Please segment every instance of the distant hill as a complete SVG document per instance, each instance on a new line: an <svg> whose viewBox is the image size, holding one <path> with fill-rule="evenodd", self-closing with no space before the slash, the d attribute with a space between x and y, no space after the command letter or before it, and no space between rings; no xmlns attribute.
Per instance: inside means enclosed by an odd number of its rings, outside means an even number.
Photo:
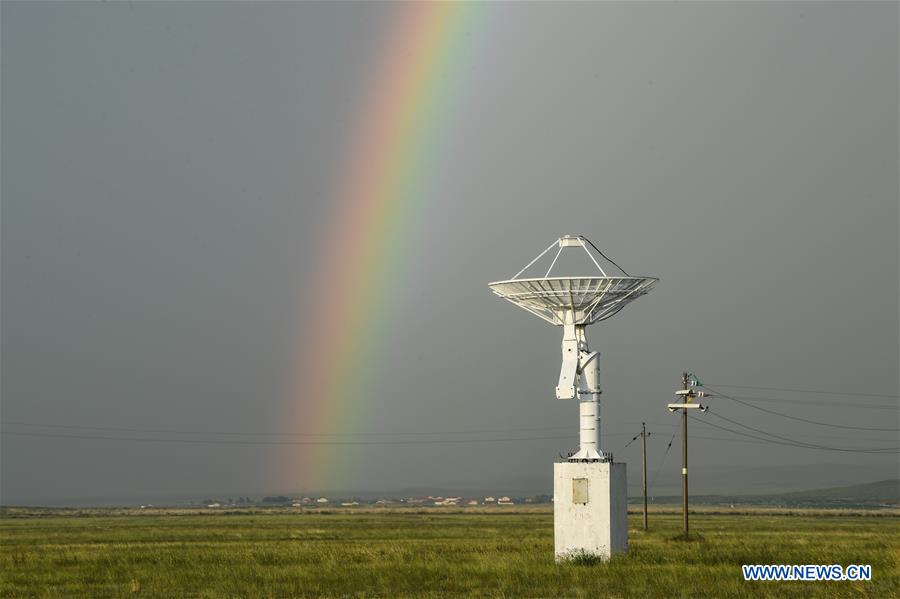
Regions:
<svg viewBox="0 0 900 599"><path fill-rule="evenodd" d="M871 483L821 489L810 491L802 491L784 494L783 497L793 500L800 501L816 499L822 501L869 501L897 505L900 501L900 479L892 479L873 482Z"/></svg>
<svg viewBox="0 0 900 599"><path fill-rule="evenodd" d="M691 487L695 493L731 495L782 494L807 490L849 486L896 478L900 463L893 461L881 464L864 464L852 465L831 463L758 466L750 468L736 468L728 466L704 466L698 458L691 473ZM679 495L681 486L678 458L662 470L651 486L651 495ZM629 463L629 494L639 494L641 477L639 466Z"/></svg>
<svg viewBox="0 0 900 599"><path fill-rule="evenodd" d="M787 507L854 508L897 507L900 503L900 479L888 479L869 483L775 494L709 495L690 496L691 503L701 505L725 505L732 504ZM659 504L680 503L680 496L655 497L652 503ZM629 501L638 502L639 498L632 497Z"/></svg>

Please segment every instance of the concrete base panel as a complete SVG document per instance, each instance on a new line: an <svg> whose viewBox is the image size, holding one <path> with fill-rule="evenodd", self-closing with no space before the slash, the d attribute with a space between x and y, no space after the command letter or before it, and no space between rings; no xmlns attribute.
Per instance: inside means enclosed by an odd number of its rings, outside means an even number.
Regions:
<svg viewBox="0 0 900 599"><path fill-rule="evenodd" d="M557 562L582 554L588 554L607 559L615 552L627 552L627 492L625 463L593 462L566 462L554 464L554 530L555 552Z"/></svg>

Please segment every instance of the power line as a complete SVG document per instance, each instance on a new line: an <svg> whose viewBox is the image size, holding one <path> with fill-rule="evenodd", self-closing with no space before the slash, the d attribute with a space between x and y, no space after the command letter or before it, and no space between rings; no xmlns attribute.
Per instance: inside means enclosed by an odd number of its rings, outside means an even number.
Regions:
<svg viewBox="0 0 900 599"><path fill-rule="evenodd" d="M787 437L778 435L744 424L740 422L721 415L711 411L709 414L715 417L750 430L756 432L775 438L796 443L802 445L813 448L834 450L840 448L835 448L801 441ZM898 448L872 448L867 451L878 452L887 451L896 449Z"/></svg>
<svg viewBox="0 0 900 599"><path fill-rule="evenodd" d="M715 441L720 441L737 442L759 444L759 443L750 440L720 437L712 437L697 435L691 435L691 438L696 439ZM848 437L827 437L830 438L838 438L854 440L865 440L860 438ZM607 437L612 436L609 434L603 435ZM623 447L617 451L621 451L625 448ZM647 437L651 437L650 432ZM658 423L656 426L660 426ZM630 445L630 443L625 446Z"/></svg>
<svg viewBox="0 0 900 599"><path fill-rule="evenodd" d="M640 433L636 435L622 447L615 453L617 453L621 451L624 451L624 449L631 445L635 440L641 437Z"/></svg>
<svg viewBox="0 0 900 599"><path fill-rule="evenodd" d="M893 394L880 394L852 392L832 391L789 388L753 386L720 384L717 383L716 386L729 388L752 389L800 393L815 394L820 394L844 396L873 397L893 399L900 398L900 396Z"/></svg>
<svg viewBox="0 0 900 599"><path fill-rule="evenodd" d="M512 438L469 439L400 440L394 441L287 441L253 440L190 439L169 438L127 437L46 433L37 433L0 431L0 435L29 437L116 441L147 442L193 444L224 445L368 445L393 445L485 443L516 441L555 440L570 439L571 436L528 437Z"/></svg>
<svg viewBox="0 0 900 599"><path fill-rule="evenodd" d="M201 435L223 435L256 437L261 436L270 436L277 437L281 436L320 437L343 436L410 436L433 435L466 434L484 434L514 432L530 432L560 430L567 430L572 427L554 427L499 429L493 430L482 429L461 431L432 431L410 432L354 432L332 433L260 432L212 431L190 431L166 429L145 429L118 427L109 427L34 423L17 421L4 421L5 424L42 428L126 432L150 434Z"/></svg>
<svg viewBox="0 0 900 599"><path fill-rule="evenodd" d="M399 441L391 442L387 441L292 441L240 440L170 439L104 436L0 431L0 435L47 438L94 440L150 442L192 444L223 445L384 445L407 444L439 444L444 443L457 444L470 442L477 443L512 441L551 440L571 439L570 436L533 437L521 438L429 440ZM761 441L694 435L695 439L714 441L762 444ZM673 435L650 484L655 483L657 477L664 464L666 455L671 448L675 435ZM621 436L617 433L611 433L604 436ZM771 442L771 440L763 439L762 441Z"/></svg>
<svg viewBox="0 0 900 599"><path fill-rule="evenodd" d="M844 452L857 453L870 453L875 454L896 453L900 448L893 448L881 450L857 449L837 448L822 446L813 446L800 443L779 441L746 433L718 425L696 418L692 416L691 418L699 423L739 435L755 439L769 443L809 449L815 449Z"/></svg>
<svg viewBox="0 0 900 599"><path fill-rule="evenodd" d="M830 402L780 398L759 397L753 396L734 396L744 400L753 401L813 405L827 407L851 407L861 409L900 410L900 403L892 405L882 404L863 404L844 402Z"/></svg>
<svg viewBox="0 0 900 599"><path fill-rule="evenodd" d="M731 437L727 438L723 437L711 437L699 435L695 435L691 434L691 439L695 439L726 442L733 443L745 443L762 445L767 444L761 441L757 441L750 439L737 438Z"/></svg>
<svg viewBox="0 0 900 599"><path fill-rule="evenodd" d="M836 439L856 441L869 441L874 440L868 435L862 437L852 436L839 436L828 434L807 434L795 434L794 437L807 438L815 438ZM648 425L653 425L657 427L663 427L671 429L679 427L673 423L669 423L647 422ZM735 439L730 439L711 437L696 436L692 435L693 438L706 440L733 441L740 441ZM741 442L752 443L752 441L740 440ZM887 442L894 439L880 439ZM709 395L710 398L715 399L715 396ZM618 449L621 451L625 448ZM606 436L610 436L608 433Z"/></svg>
<svg viewBox="0 0 900 599"><path fill-rule="evenodd" d="M705 387L715 393L714 397L723 397L754 409L793 420L829 427L856 430L891 432L896 432L900 429L892 428L862 427L829 423L790 415L760 407L747 402L725 394L709 386Z"/></svg>
<svg viewBox="0 0 900 599"><path fill-rule="evenodd" d="M654 485L659 474L665 462L667 456L673 444L677 431L672 436L667 446L663 456L655 472L650 486Z"/></svg>
<svg viewBox="0 0 900 599"><path fill-rule="evenodd" d="M753 440L760 438L752 436L754 438L714 437L699 435L691 435L691 438L697 440L703 440L732 443L741 443L761 445L768 445L774 442L768 439L762 440ZM664 454L650 482L651 487L654 486L657 479L665 463L666 454ZM738 434L743 434L739 431L733 431L724 427L714 427ZM667 453L674 441L675 436L674 434L667 446ZM698 422L710 424L705 421L697 419ZM801 446L802 448L815 449L805 446ZM792 446L794 445L785 443L782 445L788 445ZM887 452L878 452L881 453L889 453Z"/></svg>

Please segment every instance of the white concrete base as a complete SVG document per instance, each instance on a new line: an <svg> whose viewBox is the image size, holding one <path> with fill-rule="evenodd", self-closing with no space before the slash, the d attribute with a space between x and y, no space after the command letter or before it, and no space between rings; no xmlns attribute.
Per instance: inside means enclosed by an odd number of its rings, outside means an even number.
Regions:
<svg viewBox="0 0 900 599"><path fill-rule="evenodd" d="M607 560L614 552L627 552L627 492L625 463L593 462L567 462L554 464L554 528L555 554L558 562L579 554L592 554Z"/></svg>

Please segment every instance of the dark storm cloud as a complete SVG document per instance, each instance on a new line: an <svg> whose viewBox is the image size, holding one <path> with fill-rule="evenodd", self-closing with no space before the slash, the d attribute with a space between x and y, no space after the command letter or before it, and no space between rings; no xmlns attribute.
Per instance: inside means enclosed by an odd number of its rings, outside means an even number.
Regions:
<svg viewBox="0 0 900 599"><path fill-rule="evenodd" d="M553 400L561 332L491 296L485 283L507 277L560 234L584 233L630 271L662 278L656 290L588 334L603 356L606 448L617 450L645 419L658 433L650 447L659 456L674 429L665 406L685 367L716 383L898 394L898 6L892 3L490 4L452 115L452 128L414 233L423 242L396 305L399 327L384 340L386 357L371 393L369 432L568 427L575 433L576 406ZM283 432L288 374L313 266L339 239L325 238L348 136L375 52L392 14L392 4L4 3L2 7L2 415L4 431L120 436L135 434L23 427L12 422L187 431ZM2 490L4 503L296 490L289 473L273 481L262 475L278 448L252 445L127 442L2 435ZM523 443L375 446L363 453L352 488L539 486L566 440ZM817 465L820 483L847 471L897 472L897 456L857 455L698 439L692 447L698 474L802 464ZM835 446L897 446L897 433L846 431L788 421L719 400L713 409L767 430ZM783 412L862 427L897 426L897 412L867 408L761 404ZM616 456L632 462L632 482L638 481L635 445ZM697 436L728 437L728 433L696 427Z"/></svg>

